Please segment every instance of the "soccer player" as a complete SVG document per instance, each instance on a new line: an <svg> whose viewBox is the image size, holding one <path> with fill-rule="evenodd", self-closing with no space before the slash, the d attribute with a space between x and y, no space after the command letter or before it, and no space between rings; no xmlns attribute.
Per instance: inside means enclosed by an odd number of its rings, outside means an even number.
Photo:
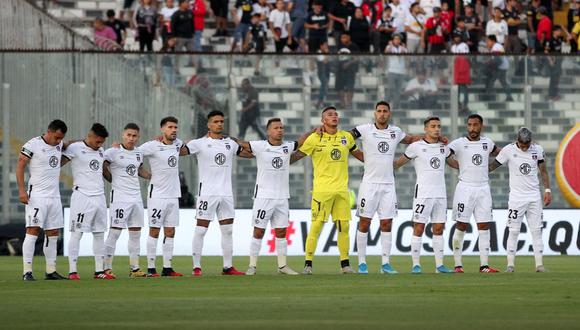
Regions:
<svg viewBox="0 0 580 330"><path fill-rule="evenodd" d="M338 247L340 254L341 271L345 274L355 272L350 268L349 257L349 223L351 218L350 207L350 199L348 189L348 153L352 154L356 158L363 162L363 154L357 147L353 136L347 131L338 129L339 116L335 106L328 106L322 110L322 119L323 131L322 135L315 133L310 134L302 146L291 154L291 163L310 155L312 159L314 174L311 208L312 212L312 223L307 237L304 273L308 275L312 274L313 259L320 233L330 215L338 231Z"/></svg>
<svg viewBox="0 0 580 330"><path fill-rule="evenodd" d="M390 104L384 101L380 101L375 105L374 123L360 125L354 128L351 132L355 139L361 138L364 155L364 175L359 188L357 216L359 216L359 221L356 239L357 243L359 264L358 270L359 274L368 274L368 268L366 262L366 251L369 227L374 214L378 214L380 220L382 265L380 269L380 273L393 274L397 273L390 264L390 255L392 238L391 234L392 220L397 214L397 199L394 182L393 168L392 166L396 149L399 143L409 144L422 139L418 136L407 135L400 127L389 125L391 114Z"/></svg>
<svg viewBox="0 0 580 330"><path fill-rule="evenodd" d="M439 141L441 133L441 123L439 117L428 117L424 122L425 139L413 143L407 147L405 153L393 163L395 170L413 159L417 179L414 191L413 210L413 235L411 243L413 265L412 274L420 274L422 270L420 263L420 253L425 224L430 220L432 224L433 238L433 247L437 273L454 273L443 264L444 248L443 231L447 216L446 212L447 204L445 178L445 163L450 153L449 147Z"/></svg>
<svg viewBox="0 0 580 330"><path fill-rule="evenodd" d="M184 143L177 138L178 126L178 118L169 116L162 119L160 123L161 139L146 142L138 148L149 161L151 173L147 205L149 225L149 234L147 242L147 256L148 268L147 277L159 277L156 268L156 259L158 240L161 226L164 233L163 246L163 268L161 276L178 277L183 275L173 270L172 261L174 246L175 229L179 224L179 204L178 200L181 196L178 164L180 153L185 152Z"/></svg>
<svg viewBox="0 0 580 330"><path fill-rule="evenodd" d="M532 243L535 260L536 272L546 272L543 262L543 250L542 229L543 205L548 206L552 200L548 173L546 168L544 150L540 145L532 142L532 132L527 128L523 127L518 130L516 142L508 145L501 150L494 162L489 165L489 171L493 171L498 167L507 163L509 171L509 186L510 190L508 204L508 224L509 232L507 244L507 272L512 274L515 270L515 257L519 235L524 215L531 230ZM540 183L538 177L539 170L544 188L543 203L540 193Z"/></svg>
<svg viewBox="0 0 580 330"><path fill-rule="evenodd" d="M112 267L117 241L123 229L128 228L129 239L128 244L130 270L129 276L133 278L138 277L146 277L147 273L140 270L139 262L141 229L144 223L144 210L140 191L139 176L150 180L151 174L143 168L143 153L135 146L139 139L140 129L136 123L129 123L124 128L121 146L107 149L104 154L105 160L103 166L105 178L113 184L110 194L110 229L105 244L105 272L113 276Z"/></svg>
<svg viewBox="0 0 580 330"><path fill-rule="evenodd" d="M23 281L34 281L32 265L36 241L42 228L45 233L45 243L43 249L46 261L46 280L58 280L67 279L56 272L57 244L60 229L64 226L59 186L59 182L63 144L63 139L67 131L67 125L62 121L57 119L49 123L47 130L42 136L35 137L24 144L21 150L17 163L16 176L19 193L19 201L25 205L26 235L22 246L23 258ZM25 169L30 164L30 176L26 187L24 177Z"/></svg>
<svg viewBox="0 0 580 330"><path fill-rule="evenodd" d="M270 118L266 125L268 140L246 142L242 141L237 141L241 146L250 151L257 161L257 177L253 196L254 200L252 218L254 225L253 236L250 247L250 263L245 275L255 275L258 257L268 221L275 230L275 245L277 253L279 274L298 275L298 273L291 269L286 262L287 247L286 230L289 224L289 169L291 153L302 144L298 141L284 141L284 126L280 118ZM302 143L308 135L303 135Z"/></svg>
<svg viewBox="0 0 580 330"><path fill-rule="evenodd" d="M196 155L198 162L199 189L197 200L197 222L192 243L193 265L193 276L202 276L201 260L204 238L210 223L217 217L222 235L223 267L222 275L245 275L234 267L232 262L233 250L233 224L235 213L232 186L232 176L233 158L244 151L233 139L223 136L224 122L224 113L216 110L209 113L207 117L207 124L208 132L207 136L194 140L189 141L186 145L185 154ZM244 157L252 157L249 153Z"/></svg>
<svg viewBox="0 0 580 330"><path fill-rule="evenodd" d="M95 263L94 279L114 279L114 276L104 272L104 234L107 224L107 209L104 190L103 172L104 152L102 146L109 134L106 129L101 123L94 123L91 128L86 138L82 141L72 143L65 149L62 155L62 166L71 161L73 180L73 191L70 203L70 212L71 220L70 229L71 233L68 247L69 259L69 280L80 280L77 270L77 263L80 241L84 233L93 233L93 251Z"/></svg>
<svg viewBox="0 0 580 330"><path fill-rule="evenodd" d="M489 182L489 173L488 168L490 156L497 156L500 150L491 139L481 135L483 127L483 118L477 114L467 116L467 135L451 142L448 147L452 153L451 157L457 160L459 167L459 181L456 187L453 202L453 218L456 222L455 231L452 239L456 273L464 273L462 262L462 255L464 236L472 214L477 224L479 236L478 244L480 255L480 273L496 273L500 271L489 266L488 259L490 248L490 224L493 220L492 215L492 200Z"/></svg>

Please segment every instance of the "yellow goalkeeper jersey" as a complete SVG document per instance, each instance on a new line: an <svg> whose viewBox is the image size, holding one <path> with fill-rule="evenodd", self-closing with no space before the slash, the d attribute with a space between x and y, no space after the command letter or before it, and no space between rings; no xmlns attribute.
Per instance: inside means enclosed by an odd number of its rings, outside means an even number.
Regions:
<svg viewBox="0 0 580 330"><path fill-rule="evenodd" d="M306 140L299 150L305 154L311 156L313 165L313 192L325 192L348 191L348 161L349 153L357 148L354 138L348 131L338 130L336 134L332 134L325 133L321 136L316 133L312 133Z"/></svg>

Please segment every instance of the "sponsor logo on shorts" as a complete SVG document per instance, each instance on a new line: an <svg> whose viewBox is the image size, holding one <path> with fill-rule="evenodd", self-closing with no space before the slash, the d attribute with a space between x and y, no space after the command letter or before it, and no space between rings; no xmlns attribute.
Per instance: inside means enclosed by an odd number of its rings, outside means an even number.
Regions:
<svg viewBox="0 0 580 330"><path fill-rule="evenodd" d="M522 163L519 168L520 172L525 175L528 175L531 171L531 165L527 163Z"/></svg>
<svg viewBox="0 0 580 330"><path fill-rule="evenodd" d="M56 168L58 164L58 158L54 155L49 158L49 166L53 167L51 168Z"/></svg>
<svg viewBox="0 0 580 330"><path fill-rule="evenodd" d="M126 168L126 173L130 175L130 176L134 176L136 174L137 170L135 165L131 164Z"/></svg>
<svg viewBox="0 0 580 330"><path fill-rule="evenodd" d="M430 161L430 166L434 169L439 169L441 165L441 160L437 157L432 157Z"/></svg>
<svg viewBox="0 0 580 330"><path fill-rule="evenodd" d="M89 166L92 171L98 171L100 168L100 164L98 160L94 159L90 161Z"/></svg>
<svg viewBox="0 0 580 330"><path fill-rule="evenodd" d="M278 169L279 169L283 166L283 162L282 158L278 157L276 157L272 159L272 164L273 168Z"/></svg>
<svg viewBox="0 0 580 330"><path fill-rule="evenodd" d="M219 165L223 165L226 161L226 156L222 153L218 153L214 158L215 163Z"/></svg>
<svg viewBox="0 0 580 330"><path fill-rule="evenodd" d="M472 157L472 162L473 164L478 166L482 164L483 160L483 159L482 155L478 154L474 154Z"/></svg>
<svg viewBox="0 0 580 330"><path fill-rule="evenodd" d="M387 143L388 142L382 141L378 144L377 148L380 153L385 153L389 151L389 144Z"/></svg>
<svg viewBox="0 0 580 330"><path fill-rule="evenodd" d="M177 164L177 158L174 156L170 156L168 159L168 165L171 167L175 167Z"/></svg>
<svg viewBox="0 0 580 330"><path fill-rule="evenodd" d="M338 149L332 149L330 155L333 160L339 160L341 157L341 151Z"/></svg>

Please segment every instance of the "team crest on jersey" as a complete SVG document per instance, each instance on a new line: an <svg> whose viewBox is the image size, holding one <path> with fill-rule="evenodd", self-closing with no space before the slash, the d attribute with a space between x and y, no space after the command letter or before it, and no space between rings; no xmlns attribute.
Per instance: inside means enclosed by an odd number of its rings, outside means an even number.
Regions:
<svg viewBox="0 0 580 330"><path fill-rule="evenodd" d="M100 164L98 160L93 159L93 160L90 161L89 166L92 171L98 171L100 168Z"/></svg>
<svg viewBox="0 0 580 330"><path fill-rule="evenodd" d="M124 156L120 155L122 156L119 156L120 159L124 159Z"/></svg>
<svg viewBox="0 0 580 330"><path fill-rule="evenodd" d="M288 154L289 151L287 147L283 147L282 149L285 154Z"/></svg>
<svg viewBox="0 0 580 330"><path fill-rule="evenodd" d="M389 151L389 144L386 142L385 141L381 141L378 145L377 147L379 152L381 153L385 153Z"/></svg>
<svg viewBox="0 0 580 330"><path fill-rule="evenodd" d="M331 153L330 154L331 158L334 160L339 160L341 157L341 151L338 149L332 149Z"/></svg>
<svg viewBox="0 0 580 330"><path fill-rule="evenodd" d="M519 168L520 172L525 175L528 175L531 171L531 165L527 163L522 163Z"/></svg>
<svg viewBox="0 0 580 330"><path fill-rule="evenodd" d="M176 151L179 152L180 147L178 146L176 146Z"/></svg>
<svg viewBox="0 0 580 330"><path fill-rule="evenodd" d="M536 154L533 154L532 157L533 160L537 160L537 158L538 158Z"/></svg>
<svg viewBox="0 0 580 330"><path fill-rule="evenodd" d="M137 170L135 165L131 164L126 168L126 173L130 175L130 176L134 176Z"/></svg>
<svg viewBox="0 0 580 330"><path fill-rule="evenodd" d="M177 158L174 156L170 156L168 159L168 165L171 167L175 167L177 164Z"/></svg>
<svg viewBox="0 0 580 330"><path fill-rule="evenodd" d="M99 152L99 156L102 158L103 157L103 153L101 152Z"/></svg>
<svg viewBox="0 0 580 330"><path fill-rule="evenodd" d="M482 146L484 151L487 151L488 149L487 143L483 143Z"/></svg>
<svg viewBox="0 0 580 330"><path fill-rule="evenodd" d="M136 156L136 159L139 163L141 161L141 157L138 153Z"/></svg>
<svg viewBox="0 0 580 330"><path fill-rule="evenodd" d="M426 153L424 152L428 151L426 149L422 149L422 152Z"/></svg>
<svg viewBox="0 0 580 330"><path fill-rule="evenodd" d="M440 153L443 154L445 153L445 149L444 148L440 148Z"/></svg>
<svg viewBox="0 0 580 330"><path fill-rule="evenodd" d="M229 144L225 144L226 149L229 150L231 149L231 146Z"/></svg>
<svg viewBox="0 0 580 330"><path fill-rule="evenodd" d="M223 165L224 164L226 160L226 156L222 153L218 153L214 158L215 163L219 165Z"/></svg>
<svg viewBox="0 0 580 330"><path fill-rule="evenodd" d="M58 158L54 155L49 158L49 166L53 167L51 168L56 168L58 164Z"/></svg>
<svg viewBox="0 0 580 330"><path fill-rule="evenodd" d="M347 145L347 141L346 137L342 136L344 137L341 137L341 144L343 145Z"/></svg>
<svg viewBox="0 0 580 330"><path fill-rule="evenodd" d="M478 154L474 154L472 157L472 162L473 164L478 166L482 164L483 160L483 159L482 155Z"/></svg>
<svg viewBox="0 0 580 330"><path fill-rule="evenodd" d="M273 158L272 163L273 168L278 169L279 169L283 166L283 162L282 158L278 157L274 157L276 158Z"/></svg>
<svg viewBox="0 0 580 330"><path fill-rule="evenodd" d="M391 139L395 139L396 137L396 133L394 132L392 132L390 133Z"/></svg>
<svg viewBox="0 0 580 330"><path fill-rule="evenodd" d="M432 157L430 161L430 166L434 169L439 169L441 165L441 160L437 157Z"/></svg>
<svg viewBox="0 0 580 330"><path fill-rule="evenodd" d="M61 151L61 147L60 146L56 146L56 150L59 151Z"/></svg>

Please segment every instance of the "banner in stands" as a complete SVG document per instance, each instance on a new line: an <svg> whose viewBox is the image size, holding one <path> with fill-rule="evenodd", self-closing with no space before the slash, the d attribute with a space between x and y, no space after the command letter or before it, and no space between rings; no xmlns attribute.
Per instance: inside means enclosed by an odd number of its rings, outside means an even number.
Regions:
<svg viewBox="0 0 580 330"><path fill-rule="evenodd" d="M544 211L544 255L580 255L580 209L554 210L549 209ZM287 232L288 248L288 255L304 255L304 247L310 224L310 210L290 210L290 225ZM392 248L392 255L409 255L412 232L411 210L399 210L399 214L393 223L392 231L393 235ZM236 210L234 226L234 255L248 256L252 232L251 209ZM180 225L176 230L175 255L190 256L195 225L195 209L182 209L180 213ZM493 214L495 222L491 229L491 255L505 255L508 232L506 228L507 210L494 210ZM338 255L336 230L330 221L325 226L319 239L316 255ZM204 241L203 255L222 255L221 246L221 235L218 222L214 221L210 225ZM380 255L380 242L379 221L375 218L372 222L368 240L367 255ZM465 235L464 255L478 255L477 230L473 221ZM518 255L532 255L531 236L524 220L518 244ZM262 243L260 255L276 255L274 233L272 229L268 229ZM446 255L452 255L452 245L451 238L455 229L450 210L444 235ZM85 234L81 241L80 256L92 256L92 239L90 234ZM125 229L118 240L116 255L128 255L127 248L128 235ZM350 229L351 255L356 255L355 237L357 220L353 209ZM432 254L431 228L428 224L423 241L423 255ZM69 209L65 208L64 254L68 254L67 247L70 234L68 230L70 223ZM144 227L141 238L141 254L145 256L148 227ZM159 242L158 255L162 252L160 238Z"/></svg>

